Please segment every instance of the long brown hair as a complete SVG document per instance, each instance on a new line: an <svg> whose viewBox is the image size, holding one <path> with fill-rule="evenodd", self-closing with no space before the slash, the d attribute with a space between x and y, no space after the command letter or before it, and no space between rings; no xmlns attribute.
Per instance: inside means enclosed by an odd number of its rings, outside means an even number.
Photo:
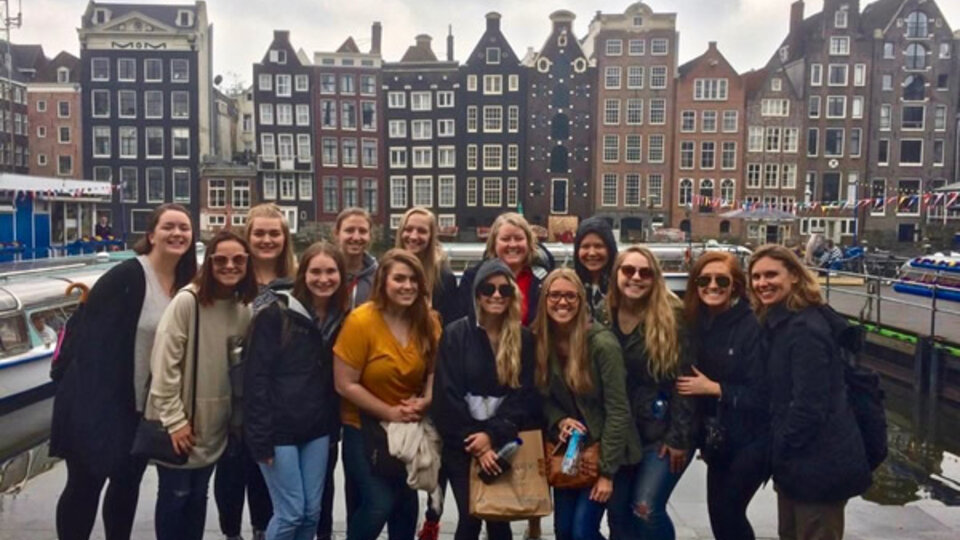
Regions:
<svg viewBox="0 0 960 540"><path fill-rule="evenodd" d="M439 230L436 217L428 208L419 206L410 208L404 213L396 233L395 248L403 248L402 232L410 218L414 215L423 215L429 220L429 241L422 253L416 255L420 260L424 270L428 294L432 294L435 288L438 277L445 261L446 257L438 238Z"/></svg>
<svg viewBox="0 0 960 540"><path fill-rule="evenodd" d="M556 280L564 279L576 286L578 299L578 313L571 323L572 329L569 340L569 356L565 359L558 357L562 365L563 379L573 393L582 395L594 388L590 373L590 363L587 334L589 323L585 289L575 271L569 268L558 268L549 273L541 285L536 318L532 325L536 340L536 384L542 388L548 384L550 368L549 364L550 352L555 347L554 324L547 313L547 299L552 285Z"/></svg>
<svg viewBox="0 0 960 540"><path fill-rule="evenodd" d="M499 215L494 221L491 227L486 243L484 257L487 258L493 258L498 256L496 252L496 243L501 227L506 224L509 224L519 228L523 231L527 241L527 252L525 264L527 267L534 262L536 245L532 229L528 222L521 214L513 212L506 212Z"/></svg>
<svg viewBox="0 0 960 540"><path fill-rule="evenodd" d="M521 292L512 274L502 273L496 273L488 276L487 280L496 276L504 276L514 290L514 294L509 303L508 308L500 323L499 342L495 357L498 383L511 388L520 388L522 334L522 317ZM474 304L477 320L480 320L481 309L479 301L474 298Z"/></svg>
<svg viewBox="0 0 960 540"><path fill-rule="evenodd" d="M246 273L244 277L234 288L234 294L239 301L246 305L250 303L257 297L258 289L253 270L253 264L249 246L243 238L228 228L220 230L207 244L204 263L199 273L193 281L198 299L201 305L212 305L216 299L215 292L217 283L213 273L213 265L212 258L216 251L218 244L231 241L240 243L248 257L246 264Z"/></svg>
<svg viewBox="0 0 960 540"><path fill-rule="evenodd" d="M780 262L792 276L797 278L797 283L792 286L784 302L789 311L800 311L807 307L824 304L817 279L802 263L798 257L790 250L782 246L773 244L768 244L762 246L755 251L749 261L748 270L751 275L754 266L760 259L769 258ZM769 308L760 302L753 289L752 281L751 279L750 294L751 302L757 315L762 318Z"/></svg>
<svg viewBox="0 0 960 540"><path fill-rule="evenodd" d="M689 272L684 298L684 315L691 328L695 326L700 309L701 301L696 281L705 267L710 264L716 262L724 263L731 276L732 284L731 299L744 298L746 294L746 278L737 258L729 252L721 251L707 251L699 257Z"/></svg>
<svg viewBox="0 0 960 540"><path fill-rule="evenodd" d="M424 270L418 258L405 250L397 248L392 248L385 253L380 260L375 276L374 285L370 299L378 310L382 311L386 310L390 301L386 293L387 278L392 267L397 264L405 264L412 270L418 286L418 293L414 303L405 310L405 318L409 321L412 332L420 344L420 352L428 366L428 371L432 371L434 359L439 338L436 328L440 324L437 315L431 308L428 300L429 296L425 289L426 285Z"/></svg>
<svg viewBox="0 0 960 540"><path fill-rule="evenodd" d="M646 259L654 275L650 292L640 306L643 313L644 345L649 359L648 368L650 375L657 381L674 377L677 373L680 352L677 309L683 305L678 297L667 287L660 264L654 253L644 246L633 245L620 252L616 258L611 272L610 285L606 298L611 316L616 317L619 309L624 304L617 275L626 257L632 254L639 254Z"/></svg>
<svg viewBox="0 0 960 540"><path fill-rule="evenodd" d="M247 212L244 236L249 245L254 227L253 223L256 218L279 219L284 239L284 244L281 252L275 263L275 271L278 278L288 278L296 274L296 265L289 224L285 215L275 203L263 203L253 207Z"/></svg>
<svg viewBox="0 0 960 540"><path fill-rule="evenodd" d="M133 247L133 251L139 255L146 255L150 253L154 246L148 238L149 234L154 233L164 213L171 211L179 212L191 219L191 236L187 250L178 261L174 271L174 281L170 292L171 294L190 283L196 276L198 271L196 248L196 230L193 225L190 213L184 206L173 203L166 203L155 208L150 217L146 232Z"/></svg>
<svg viewBox="0 0 960 540"><path fill-rule="evenodd" d="M330 242L322 240L312 244L301 253L292 292L293 296L303 305L312 305L312 296L306 284L306 273L312 259L319 255L324 255L329 257L334 261L340 276L340 284L329 301L328 311L338 311L342 313L346 311L348 299L344 256L338 247Z"/></svg>

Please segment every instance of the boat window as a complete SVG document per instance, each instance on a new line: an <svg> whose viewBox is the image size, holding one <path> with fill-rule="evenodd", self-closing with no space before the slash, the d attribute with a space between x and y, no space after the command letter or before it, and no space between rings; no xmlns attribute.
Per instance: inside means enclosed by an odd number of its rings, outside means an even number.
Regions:
<svg viewBox="0 0 960 540"><path fill-rule="evenodd" d="M7 357L22 353L30 349L25 322L23 315L18 314L16 315L0 318L0 358Z"/></svg>
<svg viewBox="0 0 960 540"><path fill-rule="evenodd" d="M70 314L75 308L72 306L68 306L66 311L61 307L46 308L41 310L33 311L29 316L31 325L43 344L50 346L55 345L58 333L65 323Z"/></svg>

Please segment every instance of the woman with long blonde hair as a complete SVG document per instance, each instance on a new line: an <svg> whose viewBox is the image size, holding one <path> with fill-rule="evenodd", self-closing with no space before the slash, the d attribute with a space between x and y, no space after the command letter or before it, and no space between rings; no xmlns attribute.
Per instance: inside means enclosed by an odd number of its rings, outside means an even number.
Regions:
<svg viewBox="0 0 960 540"><path fill-rule="evenodd" d="M554 518L557 539L599 539L601 519L615 486L614 478L621 467L634 463L640 458L641 450L636 432L630 428L630 413L625 382L626 376L620 347L614 334L598 323L590 323L585 288L573 269L561 268L550 273L543 282L534 328L537 343L535 380L541 395L547 438L561 445L567 444L574 431L579 432L585 445L600 442L599 477L593 486L581 489L554 489L555 510Z"/></svg>
<svg viewBox="0 0 960 540"><path fill-rule="evenodd" d="M447 257L438 238L439 230L436 217L432 211L424 207L413 207L406 211L401 220L396 236L395 247L404 249L417 256L424 268L427 290L430 294L432 307L439 313L443 326L461 317L456 296L457 285L455 277L448 263Z"/></svg>
<svg viewBox="0 0 960 540"><path fill-rule="evenodd" d="M622 347L634 424L631 430L638 435L643 446L642 460L634 467L624 468L616 481L617 488L610 506L610 524L613 537L633 537L672 540L675 536L674 527L666 511L667 500L690 460L696 428L696 398L679 395L675 387L678 376L691 373L693 357L686 342L680 301L667 287L660 264L650 249L634 245L620 252L614 262L607 299L612 329Z"/></svg>
<svg viewBox="0 0 960 540"><path fill-rule="evenodd" d="M482 522L469 514L470 463L475 459L484 471L492 475L501 474L496 451L516 438L520 430L538 428L538 399L533 385L534 362L532 333L521 326L519 291L510 269L499 259L489 259L479 267L475 282L476 308L474 312L446 326L441 340L434 383L432 416L444 441L443 468L452 486L460 513L455 538L459 540L478 539ZM505 540L513 537L507 521L486 521L489 540Z"/></svg>

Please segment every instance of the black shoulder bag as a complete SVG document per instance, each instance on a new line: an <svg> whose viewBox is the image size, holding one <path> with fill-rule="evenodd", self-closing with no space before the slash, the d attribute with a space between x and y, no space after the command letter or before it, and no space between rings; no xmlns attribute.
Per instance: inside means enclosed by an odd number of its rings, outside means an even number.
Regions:
<svg viewBox="0 0 960 540"><path fill-rule="evenodd" d="M179 454L175 449L169 432L160 420L153 420L142 417L136 431L131 452L133 456L175 465L186 465L190 453ZM196 400L197 368L199 362L198 353L199 331L199 300L193 291L187 290L194 298L195 306L193 345L193 390L189 421L191 426L196 409Z"/></svg>

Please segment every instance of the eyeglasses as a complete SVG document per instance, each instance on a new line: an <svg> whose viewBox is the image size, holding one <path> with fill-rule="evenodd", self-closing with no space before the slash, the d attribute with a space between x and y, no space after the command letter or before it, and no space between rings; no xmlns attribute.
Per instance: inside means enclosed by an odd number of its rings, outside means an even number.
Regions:
<svg viewBox="0 0 960 540"><path fill-rule="evenodd" d="M232 256L229 256L221 254L216 254L209 257L215 266L223 267L230 263L235 267L243 267L246 265L248 258L248 254L236 254Z"/></svg>
<svg viewBox="0 0 960 540"><path fill-rule="evenodd" d="M482 296L489 297L493 296L495 292L499 292L500 296L504 298L511 298L515 295L515 290L513 286L509 284L502 284L498 286L491 283L480 283L476 289L478 294Z"/></svg>
<svg viewBox="0 0 960 540"><path fill-rule="evenodd" d="M627 279L631 279L636 274L640 280L648 280L654 278L654 271L649 267L638 267L631 265L620 265L619 270Z"/></svg>
<svg viewBox="0 0 960 540"><path fill-rule="evenodd" d="M579 299L579 295L573 291L552 291L547 294L547 299L552 303L556 304L561 302L561 300L565 301L570 304L578 303Z"/></svg>
<svg viewBox="0 0 960 540"><path fill-rule="evenodd" d="M702 275L695 279L695 284L700 288L705 288L715 281L718 288L725 289L731 285L732 281L730 277L721 275L720 276Z"/></svg>

